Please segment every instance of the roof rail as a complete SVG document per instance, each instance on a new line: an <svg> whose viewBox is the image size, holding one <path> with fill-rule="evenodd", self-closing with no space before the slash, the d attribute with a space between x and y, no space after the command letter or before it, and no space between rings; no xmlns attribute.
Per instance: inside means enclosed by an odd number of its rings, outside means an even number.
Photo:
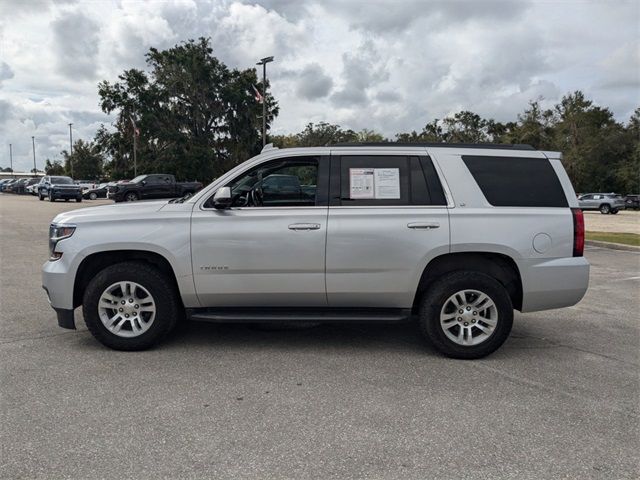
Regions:
<svg viewBox="0 0 640 480"><path fill-rule="evenodd" d="M488 149L521 150L536 150L533 146L526 144L503 144L481 143L429 143L393 142L370 142L358 143L345 142L331 145L335 147L426 147L449 148L465 148Z"/></svg>
<svg viewBox="0 0 640 480"><path fill-rule="evenodd" d="M269 143L265 145L264 146L261 151L261 153L263 153L270 150L274 149L278 149L278 147L274 147L273 143Z"/></svg>

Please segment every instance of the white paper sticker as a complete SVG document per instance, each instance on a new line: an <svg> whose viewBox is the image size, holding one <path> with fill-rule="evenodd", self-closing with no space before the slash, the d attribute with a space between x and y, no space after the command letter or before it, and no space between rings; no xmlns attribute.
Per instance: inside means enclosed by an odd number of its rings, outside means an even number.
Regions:
<svg viewBox="0 0 640 480"><path fill-rule="evenodd" d="M375 199L400 199L400 177L398 168L379 168L374 170L374 185Z"/></svg>
<svg viewBox="0 0 640 480"><path fill-rule="evenodd" d="M350 199L374 199L374 168L349 168L350 180Z"/></svg>

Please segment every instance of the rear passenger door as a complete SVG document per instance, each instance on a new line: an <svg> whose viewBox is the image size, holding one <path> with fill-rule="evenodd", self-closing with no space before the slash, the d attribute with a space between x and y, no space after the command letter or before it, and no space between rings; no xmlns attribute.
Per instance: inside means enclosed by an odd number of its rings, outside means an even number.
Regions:
<svg viewBox="0 0 640 480"><path fill-rule="evenodd" d="M331 178L326 257L326 282L328 305L335 307L410 308L424 267L434 257L449 252L449 218L446 197L435 168L429 157L412 152L392 151L388 148L356 153L353 149L345 148L331 151Z"/></svg>

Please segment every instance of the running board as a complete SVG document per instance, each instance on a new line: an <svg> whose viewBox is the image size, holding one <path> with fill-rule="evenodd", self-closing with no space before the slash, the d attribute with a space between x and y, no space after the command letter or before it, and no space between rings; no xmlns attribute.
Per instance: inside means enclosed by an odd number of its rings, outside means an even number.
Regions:
<svg viewBox="0 0 640 480"><path fill-rule="evenodd" d="M311 308L298 309L250 308L217 308L215 309L188 309L186 313L189 320L207 322L234 323L290 322L296 321L304 322L399 322L407 320L411 317L411 309L333 309Z"/></svg>

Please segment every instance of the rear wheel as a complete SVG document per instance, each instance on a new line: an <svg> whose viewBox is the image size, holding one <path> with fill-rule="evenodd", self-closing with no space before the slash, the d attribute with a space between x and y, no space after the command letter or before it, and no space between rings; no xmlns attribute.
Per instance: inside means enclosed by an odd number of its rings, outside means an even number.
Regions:
<svg viewBox="0 0 640 480"><path fill-rule="evenodd" d="M450 357L464 359L474 359L483 357L493 352L503 344L511 331L513 319L513 307L509 295L504 286L492 277L478 272L460 271L444 275L427 291L422 300L419 315L419 321L422 333L440 352Z"/></svg>
<svg viewBox="0 0 640 480"><path fill-rule="evenodd" d="M136 201L138 200L138 196L137 194L133 192L130 192L126 194L124 198L126 202L131 202Z"/></svg>
<svg viewBox="0 0 640 480"><path fill-rule="evenodd" d="M619 213L619 210L617 209L612 209L610 213L615 215L615 214Z"/></svg>
<svg viewBox="0 0 640 480"><path fill-rule="evenodd" d="M79 197L75 197L77 198L75 199L77 203L82 202L82 198L80 195Z"/></svg>
<svg viewBox="0 0 640 480"><path fill-rule="evenodd" d="M611 208L609 204L604 204L599 207L600 214L609 214L611 210Z"/></svg>
<svg viewBox="0 0 640 480"><path fill-rule="evenodd" d="M40 201L43 201L44 199L44 197L41 192L38 192L38 197Z"/></svg>
<svg viewBox="0 0 640 480"><path fill-rule="evenodd" d="M54 196L53 196L52 192L49 192L48 195L48 201L50 202L54 202L55 200Z"/></svg>
<svg viewBox="0 0 640 480"><path fill-rule="evenodd" d="M147 349L161 341L173 328L182 311L181 303L173 283L166 275L157 269L143 262L124 262L105 268L92 279L86 289L83 299L83 314L86 325L95 338L103 344L113 349L130 351Z"/></svg>
<svg viewBox="0 0 640 480"><path fill-rule="evenodd" d="M96 200L97 198L97 194L94 192L93 192L89 194L89 199L92 200Z"/></svg>

